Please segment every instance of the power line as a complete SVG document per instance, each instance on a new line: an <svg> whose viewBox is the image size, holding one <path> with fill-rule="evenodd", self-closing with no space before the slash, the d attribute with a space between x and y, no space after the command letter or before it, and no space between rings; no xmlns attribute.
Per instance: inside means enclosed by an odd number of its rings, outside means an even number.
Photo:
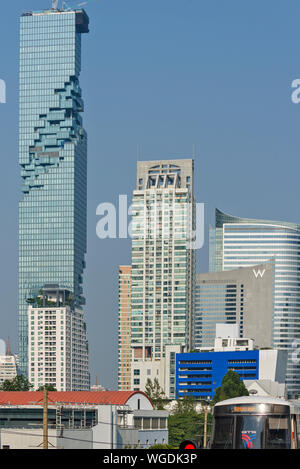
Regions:
<svg viewBox="0 0 300 469"><path fill-rule="evenodd" d="M90 443L102 444L114 446L118 447L120 446L124 447L129 446L129 444L123 445L125 444L118 444L110 442L106 442L91 440L78 439L76 438L63 436L58 436L58 438L63 439L81 442ZM22 431L18 432L1 428L0 432L5 432L9 434L13 434L18 435L22 434L22 435L38 437L43 437L43 435L41 434L33 434L26 432L27 431L23 432ZM149 447L149 445L138 443L136 445L137 446L139 446ZM135 445L133 445L131 446L135 446Z"/></svg>

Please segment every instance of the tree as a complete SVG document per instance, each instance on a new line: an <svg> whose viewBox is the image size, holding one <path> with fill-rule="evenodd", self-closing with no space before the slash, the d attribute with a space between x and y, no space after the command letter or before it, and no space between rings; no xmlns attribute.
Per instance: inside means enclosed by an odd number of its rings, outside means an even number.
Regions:
<svg viewBox="0 0 300 469"><path fill-rule="evenodd" d="M44 391L46 389L48 391L57 391L57 389L51 384L48 384L41 386L36 390L39 391Z"/></svg>
<svg viewBox="0 0 300 469"><path fill-rule="evenodd" d="M196 402L193 396L191 395L187 395L189 396L185 396L181 399L178 399L174 408L173 413L174 414L180 415L184 415L197 412L196 411Z"/></svg>
<svg viewBox="0 0 300 469"><path fill-rule="evenodd" d="M148 377L145 388L145 392L151 401L152 401L154 409L159 410L163 410L165 405L167 401L167 399L162 388L161 387L157 378L154 378L154 379L153 383Z"/></svg>
<svg viewBox="0 0 300 469"><path fill-rule="evenodd" d="M190 439L199 441L200 445L203 439L204 431L204 412L200 413L196 412L196 402L192 396L189 396L177 401L173 414L169 416L168 422L169 434L169 444L177 448L183 440L186 440ZM207 418L207 436L209 439L211 428L211 423L212 417L211 413L208 413Z"/></svg>
<svg viewBox="0 0 300 469"><path fill-rule="evenodd" d="M212 403L214 404L220 401L236 397L245 396L249 395L247 389L237 373L231 370L229 370L225 375L222 380L222 385L216 389L216 392L213 398Z"/></svg>
<svg viewBox="0 0 300 469"><path fill-rule="evenodd" d="M24 375L17 375L16 377L11 380L5 380L0 387L0 391L27 391L31 390L33 386L32 385L27 379Z"/></svg>

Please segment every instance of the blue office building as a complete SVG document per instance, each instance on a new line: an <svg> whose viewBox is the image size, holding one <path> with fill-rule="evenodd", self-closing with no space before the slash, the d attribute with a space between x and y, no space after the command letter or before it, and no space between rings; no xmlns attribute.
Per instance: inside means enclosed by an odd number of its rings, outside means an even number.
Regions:
<svg viewBox="0 0 300 469"><path fill-rule="evenodd" d="M83 109L79 79L81 67L81 35L88 32L89 19L84 10L65 10L52 9L46 11L25 13L21 16L20 33L20 92L19 125L19 162L21 170L23 196L19 206L19 362L21 372L27 376L28 343L28 323L27 319L28 301L38 294L45 285L57 285L72 292L74 307L80 308L84 301L82 294L82 276L85 265L87 210L87 136L82 123L81 113Z"/></svg>
<svg viewBox="0 0 300 469"><path fill-rule="evenodd" d="M216 390L221 384L223 378L226 373L231 370L239 374L241 380L255 380L259 378L259 350L249 350L245 351L206 352L194 353L184 353L176 355L176 392L177 398L191 395L197 399L212 399Z"/></svg>

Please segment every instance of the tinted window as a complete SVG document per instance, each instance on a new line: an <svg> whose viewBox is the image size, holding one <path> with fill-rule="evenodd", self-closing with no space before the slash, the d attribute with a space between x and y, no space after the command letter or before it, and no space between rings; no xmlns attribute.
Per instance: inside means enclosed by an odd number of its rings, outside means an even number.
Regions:
<svg viewBox="0 0 300 469"><path fill-rule="evenodd" d="M267 427L266 431L267 439L267 448L276 449L290 448L290 441L289 422L287 417L283 416L277 416L271 417L267 417Z"/></svg>
<svg viewBox="0 0 300 469"><path fill-rule="evenodd" d="M213 442L211 446L212 448L221 449L228 449L233 448L233 433L234 421L233 417L216 417L215 420L214 433Z"/></svg>
<svg viewBox="0 0 300 469"><path fill-rule="evenodd" d="M236 419L236 449L259 449L264 447L263 438L264 422L265 418L264 416L244 415L245 416L239 415Z"/></svg>

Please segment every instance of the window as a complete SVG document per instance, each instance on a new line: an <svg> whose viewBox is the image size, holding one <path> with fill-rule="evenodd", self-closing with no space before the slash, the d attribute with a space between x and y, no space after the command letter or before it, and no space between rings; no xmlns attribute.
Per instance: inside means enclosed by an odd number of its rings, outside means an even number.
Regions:
<svg viewBox="0 0 300 469"><path fill-rule="evenodd" d="M159 427L159 418L152 418L152 429L158 429Z"/></svg>
<svg viewBox="0 0 300 469"><path fill-rule="evenodd" d="M134 424L135 428L140 429L142 429L142 418L140 417L134 417Z"/></svg>
<svg viewBox="0 0 300 469"><path fill-rule="evenodd" d="M150 429L150 420L152 419L144 417L143 420L143 429Z"/></svg>
<svg viewBox="0 0 300 469"><path fill-rule="evenodd" d="M234 422L233 417L216 417L215 425L215 429L212 447L214 449L233 449L233 424Z"/></svg>
<svg viewBox="0 0 300 469"><path fill-rule="evenodd" d="M290 447L289 432L289 427L288 418L285 416L276 416L272 417L267 417L266 434L267 443L267 447L273 449L287 449Z"/></svg>
<svg viewBox="0 0 300 469"><path fill-rule="evenodd" d="M165 418L161 418L159 419L160 425L160 429L166 429L167 427L167 419Z"/></svg>

